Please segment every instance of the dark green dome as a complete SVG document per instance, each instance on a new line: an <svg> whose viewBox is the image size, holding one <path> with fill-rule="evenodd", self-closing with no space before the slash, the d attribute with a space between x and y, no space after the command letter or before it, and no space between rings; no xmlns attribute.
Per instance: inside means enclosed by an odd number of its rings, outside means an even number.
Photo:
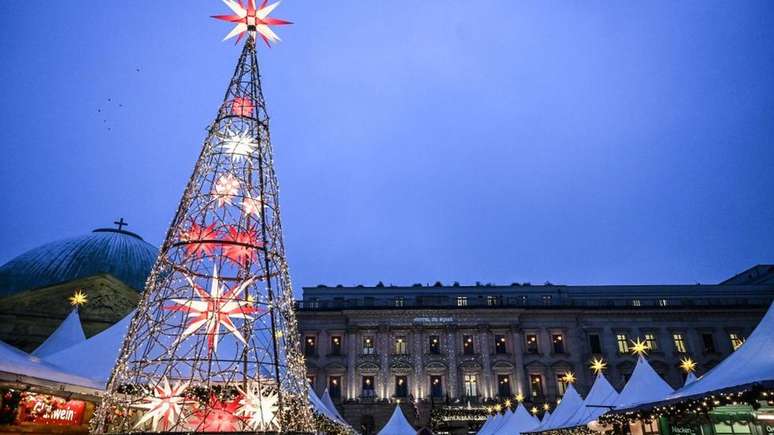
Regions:
<svg viewBox="0 0 774 435"><path fill-rule="evenodd" d="M132 288L141 291L158 254L157 249L132 232L114 229L98 229L90 234L49 243L33 249L22 254L0 267L0 297L27 290L44 287L100 274L110 274Z"/></svg>

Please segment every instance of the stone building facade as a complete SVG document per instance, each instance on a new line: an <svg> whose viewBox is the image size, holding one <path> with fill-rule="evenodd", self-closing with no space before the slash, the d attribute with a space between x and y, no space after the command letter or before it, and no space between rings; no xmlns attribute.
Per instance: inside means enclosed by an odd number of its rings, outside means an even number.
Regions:
<svg viewBox="0 0 774 435"><path fill-rule="evenodd" d="M683 375L678 367L682 358L689 357L697 362L699 376L710 369L737 347L757 324L774 297L774 268L770 269L771 282L757 280L753 285L738 279L732 284L677 286L538 286L524 285L496 286L328 287L322 286L305 288L298 315L310 381L319 394L327 387L342 414L356 428L375 431L386 422L396 402L402 402L408 418L417 426L429 426L432 409L468 407L474 408L522 395L529 406L553 408L567 386L562 377L571 371L577 379L575 386L584 395L594 381L588 364L592 358L603 358L607 364L606 374L613 385L621 389L637 362L629 351L634 339L646 340L650 347L649 360L657 372L675 388L683 383ZM475 428L476 422L450 421L435 431L462 433Z"/></svg>

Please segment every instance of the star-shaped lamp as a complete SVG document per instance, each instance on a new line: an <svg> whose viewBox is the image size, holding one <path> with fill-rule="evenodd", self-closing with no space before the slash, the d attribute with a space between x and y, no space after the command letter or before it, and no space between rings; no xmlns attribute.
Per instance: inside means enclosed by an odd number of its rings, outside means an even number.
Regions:
<svg viewBox="0 0 774 435"><path fill-rule="evenodd" d="M568 384L573 384L576 380L575 374L571 372L571 371L567 371L562 378L562 381Z"/></svg>
<svg viewBox="0 0 774 435"><path fill-rule="evenodd" d="M79 289L74 292L74 294L70 297L68 299L71 305L75 307L79 307L89 302L86 293Z"/></svg>
<svg viewBox="0 0 774 435"><path fill-rule="evenodd" d="M649 349L649 347L646 341L641 341L639 337L635 340L631 340L632 344L631 351L633 355L642 356L646 355Z"/></svg>
<svg viewBox="0 0 774 435"><path fill-rule="evenodd" d="M246 32L254 38L259 35L269 47L271 42L275 43L281 41L278 36L270 27L276 26L292 24L290 21L269 17L269 14L279 5L279 1L268 6L268 0L264 0L259 7L256 7L255 0L239 0L222 0L232 11L233 15L224 15L212 16L214 18L236 24L232 30L223 40L227 40L236 36L238 43Z"/></svg>
<svg viewBox="0 0 774 435"><path fill-rule="evenodd" d="M595 374L600 374L604 370L607 368L607 364L604 360L603 358L597 358L595 357L592 361L590 367Z"/></svg>
<svg viewBox="0 0 774 435"><path fill-rule="evenodd" d="M516 401L519 403L523 402L524 400L524 395L522 393L518 393L515 397Z"/></svg>
<svg viewBox="0 0 774 435"><path fill-rule="evenodd" d="M681 359L681 361L680 368L686 372L687 373L695 372L696 364L690 357L685 357Z"/></svg>
<svg viewBox="0 0 774 435"><path fill-rule="evenodd" d="M534 415L536 415L538 412L539 411L537 407L535 406L533 406L530 410L530 412Z"/></svg>

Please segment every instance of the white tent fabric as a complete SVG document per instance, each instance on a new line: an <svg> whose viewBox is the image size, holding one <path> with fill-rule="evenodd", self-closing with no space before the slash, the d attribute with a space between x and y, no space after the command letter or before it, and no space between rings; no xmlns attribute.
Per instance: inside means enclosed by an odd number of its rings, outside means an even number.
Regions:
<svg viewBox="0 0 774 435"><path fill-rule="evenodd" d="M490 426L495 417L496 416L489 416L477 433L477 435L482 435L486 433L488 426Z"/></svg>
<svg viewBox="0 0 774 435"><path fill-rule="evenodd" d="M498 413L493 416L489 418L485 424L479 431L476 435L488 435L492 433L495 429L499 428L500 425L504 416Z"/></svg>
<svg viewBox="0 0 774 435"><path fill-rule="evenodd" d="M666 397L658 398L669 400L704 394L743 385L768 381L774 381L774 304L772 304L761 321L746 341L734 352L719 364L700 378Z"/></svg>
<svg viewBox="0 0 774 435"><path fill-rule="evenodd" d="M308 399L315 411L320 414L325 416L331 420L337 423L341 424L345 426L350 427L348 423L342 419L338 414L331 411L322 401L316 394L311 386L308 386Z"/></svg>
<svg viewBox="0 0 774 435"><path fill-rule="evenodd" d="M562 427L572 427L584 425L596 419L613 407L618 398L619 394L609 382L604 375L601 373L597 375L595 380L583 403L576 412Z"/></svg>
<svg viewBox="0 0 774 435"><path fill-rule="evenodd" d="M341 416L332 400L328 390L328 388L326 388L321 398L322 403L333 413L337 419L343 422L346 420Z"/></svg>
<svg viewBox="0 0 774 435"><path fill-rule="evenodd" d="M673 393L674 391L655 371L643 356L639 356L634 370L629 380L621 391L615 404L617 409L628 408L637 404L662 400L668 395Z"/></svg>
<svg viewBox="0 0 774 435"><path fill-rule="evenodd" d="M505 420L496 433L498 435L519 435L523 432L528 432L536 428L540 423L526 410L522 404L519 404L514 412Z"/></svg>
<svg viewBox="0 0 774 435"><path fill-rule="evenodd" d="M578 394L573 385L569 385L560 402L548 419L544 418L544 422L538 427L538 430L547 430L562 427L568 422L583 404L583 400L579 394Z"/></svg>
<svg viewBox="0 0 774 435"><path fill-rule="evenodd" d="M15 380L25 377L33 378L37 380L90 388L91 389L102 389L101 385L93 380L63 371L37 357L28 354L5 343L0 340L0 374L4 374L3 378L10 378Z"/></svg>
<svg viewBox="0 0 774 435"><path fill-rule="evenodd" d="M378 433L377 435L415 435L416 431L407 420L401 410L399 405L396 405L395 409L391 417L382 429Z"/></svg>
<svg viewBox="0 0 774 435"><path fill-rule="evenodd" d="M697 378L693 372L690 372L686 377L683 387L684 387L693 382L697 380Z"/></svg>
<svg viewBox="0 0 774 435"><path fill-rule="evenodd" d="M102 332L88 339L56 353L46 356L44 360L64 370L93 380L103 388L107 383L115 364L134 312L131 312L120 321Z"/></svg>
<svg viewBox="0 0 774 435"><path fill-rule="evenodd" d="M543 424L547 424L550 419L551 415L551 413L550 411L546 411L543 416L541 420L541 427ZM535 429L537 430L536 431L540 429L540 427L539 427Z"/></svg>
<svg viewBox="0 0 774 435"><path fill-rule="evenodd" d="M65 319L45 341L32 352L32 356L43 357L60 351L87 339L86 338L82 328L77 308L72 310Z"/></svg>
<svg viewBox="0 0 774 435"><path fill-rule="evenodd" d="M487 428L485 432L480 431L479 434L482 435L492 435L502 428L504 424L513 414L511 410L508 408L504 414L496 414L491 423Z"/></svg>

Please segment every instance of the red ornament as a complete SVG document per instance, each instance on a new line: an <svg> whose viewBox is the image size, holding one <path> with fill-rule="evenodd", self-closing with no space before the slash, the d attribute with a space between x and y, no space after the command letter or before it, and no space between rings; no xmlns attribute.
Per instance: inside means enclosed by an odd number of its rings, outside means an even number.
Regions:
<svg viewBox="0 0 774 435"><path fill-rule="evenodd" d="M240 397L228 402L223 402L217 399L216 395L211 395L208 405L197 410L187 421L189 428L198 432L236 432L240 430L241 418L234 414L239 407L239 403Z"/></svg>
<svg viewBox="0 0 774 435"><path fill-rule="evenodd" d="M230 226L228 232L222 240L223 251L223 255L232 261L241 265L248 263L255 258L257 249L263 247L263 243L258 240L257 232L251 229L240 232L236 227Z"/></svg>
<svg viewBox="0 0 774 435"><path fill-rule="evenodd" d="M220 238L220 234L215 228L215 224L205 227L192 223L190 228L180 235L180 242L185 243L186 254L197 256L201 254L212 255L215 248L218 244L217 240Z"/></svg>
<svg viewBox="0 0 774 435"><path fill-rule="evenodd" d="M245 117L251 117L255 106L252 100L248 97L236 97L232 102L231 107L231 111L233 115Z"/></svg>

